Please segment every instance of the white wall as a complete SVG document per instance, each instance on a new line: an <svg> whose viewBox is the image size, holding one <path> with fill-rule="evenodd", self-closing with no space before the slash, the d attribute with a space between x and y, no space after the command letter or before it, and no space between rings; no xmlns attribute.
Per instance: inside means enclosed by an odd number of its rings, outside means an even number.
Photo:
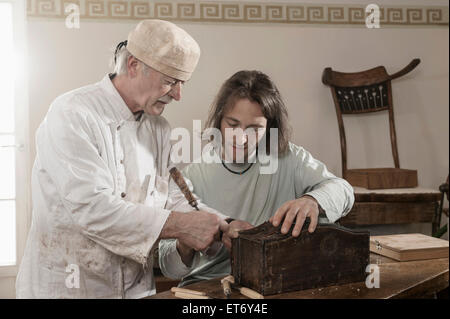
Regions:
<svg viewBox="0 0 450 319"><path fill-rule="evenodd" d="M358 27L303 26L194 23L180 23L200 43L202 54L198 67L192 78L185 86L182 101L167 106L164 115L174 127L192 128L192 119L205 120L209 106L223 81L237 71L243 69L256 69L268 73L278 86L288 107L293 132L292 141L305 147L317 158L324 162L333 173L341 177L340 143L336 115L329 88L320 83L323 68L330 66L339 71L351 72L384 65L389 73L397 72L417 56L422 61L414 71L403 77L393 81L393 86L397 139L401 168L418 169L419 186L437 189L449 172L448 159L449 149L448 44L448 28L417 27L369 29ZM34 21L29 21L30 77L30 113L32 138L50 103L57 95L74 88L100 80L109 70L108 64L113 47L124 38L135 23L114 22L81 22L80 30L66 29L62 21ZM362 116L357 118L346 118L349 168L376 167L393 167L386 112ZM431 226L424 224L399 228L395 226L383 226L380 232L413 231L430 233Z"/></svg>
<svg viewBox="0 0 450 319"><path fill-rule="evenodd" d="M321 73L325 67L331 66L336 70L352 72L384 64L390 74L396 72L417 56L423 61L411 74L393 81L396 126L401 167L418 170L420 186L436 188L448 175L448 145L449 131L448 112L448 28L389 28L373 29L342 27L310 27L275 25L245 25L195 24L179 24L196 38L202 49L202 55L197 69L190 82L185 85L182 101L168 106L164 114L174 127L192 127L192 119L205 119L208 108L223 81L237 71L243 69L259 69L272 77L283 95L290 114L290 121L294 129L292 140L308 149L337 175L341 175L340 151L337 120L329 88L321 84ZM62 21L34 21L29 21L30 79L30 111L32 139L50 104L57 95L74 88L100 80L109 69L108 64L112 48L124 38L135 23L112 23L82 22L80 30L66 29ZM369 123L353 118L346 119L349 150L349 168L393 166L387 127L387 113L378 113L365 116Z"/></svg>

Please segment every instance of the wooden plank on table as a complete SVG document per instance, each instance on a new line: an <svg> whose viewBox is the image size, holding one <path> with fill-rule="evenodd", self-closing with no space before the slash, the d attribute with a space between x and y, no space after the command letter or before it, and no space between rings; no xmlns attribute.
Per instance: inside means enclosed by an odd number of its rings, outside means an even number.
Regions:
<svg viewBox="0 0 450 319"><path fill-rule="evenodd" d="M448 258L449 254L449 244L447 240L432 237L421 234L397 234L393 235L370 236L370 248L371 252L392 258L399 261L405 261L429 259L444 258Z"/></svg>
<svg viewBox="0 0 450 319"><path fill-rule="evenodd" d="M340 223L345 226L369 225L384 224L422 223L432 222L437 204L436 202L399 202L395 203L377 202L356 202L348 215L340 219Z"/></svg>

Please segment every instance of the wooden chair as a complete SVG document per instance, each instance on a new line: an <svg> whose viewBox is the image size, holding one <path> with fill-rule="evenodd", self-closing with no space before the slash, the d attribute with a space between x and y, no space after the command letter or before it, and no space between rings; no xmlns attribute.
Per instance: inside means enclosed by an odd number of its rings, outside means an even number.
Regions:
<svg viewBox="0 0 450 319"><path fill-rule="evenodd" d="M439 191L442 193L440 203L438 210L434 223L433 236L439 238L443 236L448 230L448 225L446 224L442 227L440 227L441 217L442 219L442 213L444 213L448 218L449 214L449 209L447 208L443 208L444 202L444 196L445 194L448 202L449 200L449 176L447 176L447 181L439 186Z"/></svg>
<svg viewBox="0 0 450 319"><path fill-rule="evenodd" d="M322 75L322 81L325 85L330 86L338 121L341 148L342 170L342 175L355 189L355 204L351 212L341 220L342 224L351 226L381 224L393 224L433 222L436 218L440 196L440 191L418 188L417 171L401 169L398 152L394 117L393 102L391 81L410 72L420 63L420 59L413 59L407 66L392 75L388 74L384 66L380 66L360 72L348 73L334 71L329 67L325 68ZM395 167L388 168L347 169L347 145L344 126L343 116L349 114L361 114L382 111L388 111L391 148Z"/></svg>

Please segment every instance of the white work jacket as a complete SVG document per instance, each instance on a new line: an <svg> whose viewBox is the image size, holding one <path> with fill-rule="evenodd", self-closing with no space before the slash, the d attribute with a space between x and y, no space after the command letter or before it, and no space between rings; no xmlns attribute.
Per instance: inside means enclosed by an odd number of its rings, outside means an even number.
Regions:
<svg viewBox="0 0 450 319"><path fill-rule="evenodd" d="M32 173L32 223L16 283L16 294L18 298L139 298L156 293L152 268L152 250L171 210L193 211L175 184L169 182L170 126L163 117L143 114L137 118L129 109L107 75L102 81L64 94L53 102L36 135L36 157ZM172 250L165 258L179 265L181 260L177 252Z"/></svg>

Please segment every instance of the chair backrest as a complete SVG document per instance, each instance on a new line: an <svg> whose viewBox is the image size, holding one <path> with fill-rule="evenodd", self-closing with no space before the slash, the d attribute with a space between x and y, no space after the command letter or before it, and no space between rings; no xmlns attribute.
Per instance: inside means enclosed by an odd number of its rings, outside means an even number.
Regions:
<svg viewBox="0 0 450 319"><path fill-rule="evenodd" d="M403 69L391 75L388 74L384 66L380 66L360 72L346 73L334 71L329 67L325 68L322 75L322 82L326 85L330 86L338 120L341 146L342 168L342 173L345 177L347 169L347 152L345 132L343 120L343 114L357 114L382 111L388 111L389 115L389 121L391 146L394 162L396 169L400 167L396 140L391 81L410 72L420 63L420 59L414 59Z"/></svg>

